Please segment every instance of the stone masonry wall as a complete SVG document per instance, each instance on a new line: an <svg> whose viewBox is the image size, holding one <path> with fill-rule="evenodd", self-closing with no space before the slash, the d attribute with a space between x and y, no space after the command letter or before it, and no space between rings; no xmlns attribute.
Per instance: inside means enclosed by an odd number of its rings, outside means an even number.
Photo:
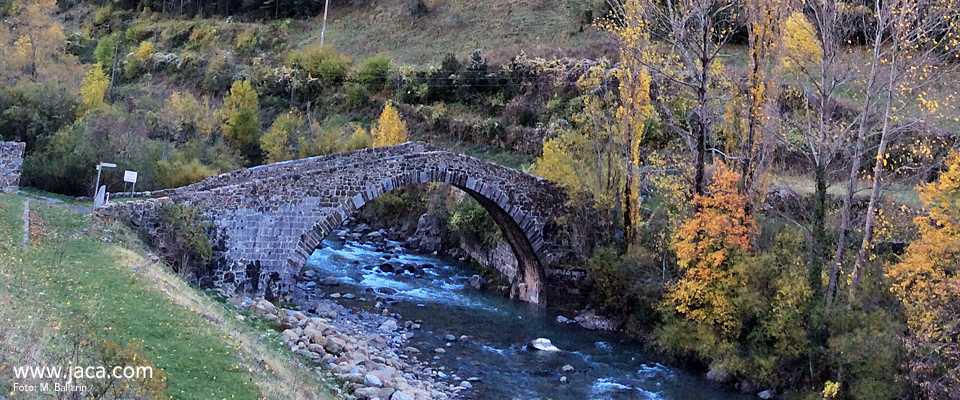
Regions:
<svg viewBox="0 0 960 400"><path fill-rule="evenodd" d="M112 204L100 210L102 215L127 219L155 234L164 228L158 218L160 205L171 202L197 205L213 224L220 273L213 277L213 285L226 289L252 290L258 295L278 297L295 289L294 279L310 255L327 235L367 202L388 191L407 185L429 182L446 182L463 190L480 202L502 229L520 264L513 288L515 297L540 304L539 296L548 271L560 261L562 244L554 218L564 213L565 193L554 183L502 166L421 143L405 143L400 145L355 151L273 164L226 173L178 189L139 193L147 200Z"/></svg>
<svg viewBox="0 0 960 400"><path fill-rule="evenodd" d="M25 147L25 143L21 142L0 142L0 192L7 193L17 193L23 164L23 156Z"/></svg>

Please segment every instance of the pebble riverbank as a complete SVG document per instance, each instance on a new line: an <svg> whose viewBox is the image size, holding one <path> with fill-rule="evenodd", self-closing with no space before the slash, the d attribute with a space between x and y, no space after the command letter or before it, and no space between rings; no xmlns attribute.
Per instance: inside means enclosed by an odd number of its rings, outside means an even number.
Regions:
<svg viewBox="0 0 960 400"><path fill-rule="evenodd" d="M265 300L254 301L248 298L236 298L231 300L237 307L247 309L269 320L278 322L283 330L281 334L282 344L294 352L333 372L345 385L344 399L375 400L399 400L458 399L462 391L470 390L477 378L463 378L434 369L420 359L424 353L433 354L436 349L427 352L407 345L407 341L420 329L416 321L402 321L394 315L382 315L360 310L350 310L330 300L321 300L316 303L314 316L309 316L303 312L279 308Z"/></svg>

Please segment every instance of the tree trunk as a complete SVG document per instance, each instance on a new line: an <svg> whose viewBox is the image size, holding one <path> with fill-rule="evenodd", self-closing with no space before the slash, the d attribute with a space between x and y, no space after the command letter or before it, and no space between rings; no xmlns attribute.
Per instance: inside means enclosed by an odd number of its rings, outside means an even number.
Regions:
<svg viewBox="0 0 960 400"><path fill-rule="evenodd" d="M875 96L877 76L879 72L879 64L881 60L881 47L883 40L883 24L879 23L875 35L872 64L860 117L860 122L855 139L854 151L852 155L850 170L841 215L841 229L831 269L830 282L826 296L828 305L832 304L838 287L839 274L846 254L848 237L852 223L852 204L854 200L854 195L857 189L861 164L861 156L864 151L864 143L867 133L873 126L870 120L873 113L873 100Z"/></svg>
<svg viewBox="0 0 960 400"><path fill-rule="evenodd" d="M896 78L897 70L896 66L897 60L897 44L895 43L891 51L893 54L889 73L888 86L883 125L874 168L873 184L864 225L864 236L856 257L853 271L851 276L850 291L851 299L856 298L856 289L860 282L861 273L868 254L872 245L873 229L875 222L875 216L882 178L882 173L885 162L886 150L888 145L893 96L893 89Z"/></svg>
<svg viewBox="0 0 960 400"><path fill-rule="evenodd" d="M810 256L809 275L810 284L816 294L822 292L822 282L821 277L824 258L824 254L827 244L825 224L826 206L826 167L819 161L815 161L815 182L816 186L812 219L812 226L813 244Z"/></svg>

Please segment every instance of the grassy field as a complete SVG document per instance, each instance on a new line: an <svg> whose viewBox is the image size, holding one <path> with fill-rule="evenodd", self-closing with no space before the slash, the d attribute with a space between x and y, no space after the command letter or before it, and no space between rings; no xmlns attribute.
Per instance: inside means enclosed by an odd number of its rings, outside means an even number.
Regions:
<svg viewBox="0 0 960 400"><path fill-rule="evenodd" d="M429 11L420 16L414 16L411 8L416 2L397 0L384 0L361 6L343 6L331 8L325 40L339 51L356 58L381 53L390 54L400 64L420 66L439 64L445 54L450 53L464 59L479 47L491 60L499 62L508 60L522 50L531 56L565 55L598 57L608 53L605 45L608 39L582 24L584 14L603 2L579 2L571 0L540 0L475 2L460 0L427 0L423 2ZM292 47L301 47L320 41L321 16L297 22L291 26Z"/></svg>
<svg viewBox="0 0 960 400"><path fill-rule="evenodd" d="M185 283L163 265L144 258L142 246L133 234L120 224L104 224L86 214L73 212L48 204L31 201L31 242L28 250L21 250L24 197L2 194L0 198L0 281L4 282L0 292L0 394L13 398L56 398L55 394L13 392L12 383L24 381L13 377L13 368L23 366L112 365L152 365L163 371L152 380L113 381L96 379L87 381L88 390L104 390L103 399L142 394L150 398L192 399L333 399L325 380L312 370L291 366L291 356L277 346L279 336L264 323L239 322L234 308ZM154 393L166 386L165 392Z"/></svg>

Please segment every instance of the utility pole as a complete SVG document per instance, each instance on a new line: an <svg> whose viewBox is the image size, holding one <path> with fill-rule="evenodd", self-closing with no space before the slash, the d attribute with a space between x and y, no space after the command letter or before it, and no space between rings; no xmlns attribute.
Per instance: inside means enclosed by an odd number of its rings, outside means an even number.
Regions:
<svg viewBox="0 0 960 400"><path fill-rule="evenodd" d="M325 0L325 4L323 21L322 25L321 36L320 45L323 46L324 44L325 28L326 26L327 14L329 6L329 0Z"/></svg>

